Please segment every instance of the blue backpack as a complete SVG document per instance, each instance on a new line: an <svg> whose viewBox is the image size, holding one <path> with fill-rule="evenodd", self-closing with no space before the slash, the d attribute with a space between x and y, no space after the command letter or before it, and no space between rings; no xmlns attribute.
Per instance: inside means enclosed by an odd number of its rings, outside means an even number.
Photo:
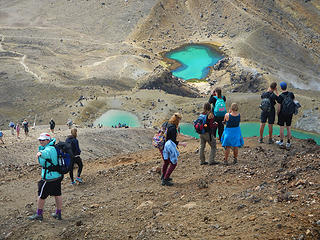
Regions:
<svg viewBox="0 0 320 240"><path fill-rule="evenodd" d="M213 110L214 115L217 117L222 117L227 113L225 101L224 102L223 98L219 98L216 96L213 97L217 100L216 101L215 106Z"/></svg>
<svg viewBox="0 0 320 240"><path fill-rule="evenodd" d="M198 134L204 134L205 132L205 126L207 119L207 115L201 114L200 114L198 118L198 119L193 122L195 130Z"/></svg>
<svg viewBox="0 0 320 240"><path fill-rule="evenodd" d="M69 172L71 167L71 159L73 156L71 145L70 143L64 142L59 142L58 144L54 145L55 149L56 149L57 155L58 164L56 165L53 164L51 159L45 159L52 165L46 168L50 171L60 172L58 173L62 174L65 174Z"/></svg>

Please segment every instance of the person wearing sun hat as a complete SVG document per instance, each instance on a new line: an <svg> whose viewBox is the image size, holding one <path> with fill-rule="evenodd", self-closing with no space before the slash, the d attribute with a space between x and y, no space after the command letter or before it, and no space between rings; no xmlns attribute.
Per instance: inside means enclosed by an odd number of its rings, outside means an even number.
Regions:
<svg viewBox="0 0 320 240"><path fill-rule="evenodd" d="M39 163L42 167L41 175L41 179L38 183L38 192L37 211L34 215L29 217L30 220L43 220L43 208L45 203L45 199L50 195L55 197L56 207L56 212L52 216L57 219L61 220L62 197L61 194L61 183L63 176L58 172L48 169L52 166L56 166L58 163L58 159L56 150L54 146L56 139L51 137L48 133L41 133L38 139L40 144L38 151L36 155Z"/></svg>
<svg viewBox="0 0 320 240"><path fill-rule="evenodd" d="M282 92L279 96L278 99L278 107L277 111L278 115L278 124L280 127L280 140L275 143L280 146L285 148L290 149L291 145L290 138L291 140L291 124L295 106L294 100L295 98L294 94L291 92L287 91L287 83L283 81L280 85ZM284 138L284 127L286 124L287 132L287 142L285 146L283 142Z"/></svg>

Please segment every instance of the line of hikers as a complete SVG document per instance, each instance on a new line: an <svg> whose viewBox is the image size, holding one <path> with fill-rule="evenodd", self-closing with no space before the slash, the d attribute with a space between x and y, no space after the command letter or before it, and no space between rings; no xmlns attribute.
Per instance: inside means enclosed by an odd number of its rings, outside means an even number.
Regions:
<svg viewBox="0 0 320 240"><path fill-rule="evenodd" d="M76 182L81 183L84 181L80 178L83 167L82 160L80 156L81 152L77 136L77 129L73 128L70 135L67 137L65 142L60 142L56 144L56 139L51 137L48 133L41 133L38 139L40 145L36 154L38 161L42 168L41 175L41 179L38 183L38 193L37 210L35 214L29 217L30 220L43 220L43 212L45 201L48 196L55 196L56 210L51 216L61 221L62 198L61 189L61 182L63 179L64 174L69 173L71 181L71 185L74 185ZM78 165L77 177L74 181L73 172L74 164Z"/></svg>
<svg viewBox="0 0 320 240"><path fill-rule="evenodd" d="M15 131L16 133L17 138L20 138L20 134L21 126L21 124L24 130L25 135L27 138L29 131L29 124L27 120L25 118L24 120L20 125L19 120L16 125L13 121L10 121L9 124L10 125L8 125L11 131L11 135L15 135ZM1 131L0 136L1 134L0 138L3 143L4 143L2 139L3 134Z"/></svg>
<svg viewBox="0 0 320 240"><path fill-rule="evenodd" d="M228 166L228 159L231 149L233 150L233 164L237 164L238 160L238 149L244 145L244 141L241 133L240 124L241 119L237 103L232 103L228 113L226 107L226 97L222 95L221 88L216 88L212 93L208 102L204 104L203 111L194 122L194 127L200 138L200 165L214 165L219 163L215 161L216 151L216 135L217 129L220 142L225 149L224 158L224 164ZM278 96L277 89L277 83L274 82L270 84L269 90L261 95L261 102L260 107L262 111L260 117L261 121L259 142L263 144L263 132L267 119L269 126L269 137L268 144L274 143L272 136L273 130L273 126L275 119L275 104L278 103L277 113L278 117L278 124L280 127L280 140L275 143L281 147L286 147L288 150L291 146L291 127L292 117L297 111L299 104L294 102L294 94L287 91L287 85L284 81L280 83L282 93ZM165 186L173 186L171 174L176 167L179 154L178 148L180 145L185 146L186 144L177 142L177 130L182 117L181 113L175 113L168 121L164 123L153 139L153 145L159 149L164 162L162 167L161 184ZM205 161L205 148L207 142L211 149L208 162ZM287 129L287 145L283 144L284 134L284 125Z"/></svg>

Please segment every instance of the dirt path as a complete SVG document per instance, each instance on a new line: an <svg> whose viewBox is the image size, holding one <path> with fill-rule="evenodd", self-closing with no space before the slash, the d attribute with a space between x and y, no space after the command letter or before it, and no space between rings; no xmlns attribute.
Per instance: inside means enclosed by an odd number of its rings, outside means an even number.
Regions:
<svg viewBox="0 0 320 240"><path fill-rule="evenodd" d="M36 210L36 183L39 179L39 167L35 165L9 171L8 168L2 168L1 172L3 177L0 186L1 197L0 202L0 239L177 239L303 239L318 239L320 235L319 183L320 153L319 147L306 140L294 140L294 147L289 151L279 149L274 145L258 144L255 139L245 139L246 146L240 150L239 164L228 166L221 165L211 166L199 166L199 157L195 150L199 145L198 140L186 138L188 146L179 150L181 154L177 168L172 174L174 187L164 187L160 185L160 175L157 171L162 162L159 152L155 149L144 150L86 161L83 173L84 184L71 186L67 175L63 182L63 221L57 221L49 216L54 209L54 202L52 198L47 199L43 222L32 222L25 218ZM218 143L217 161L222 162L223 150Z"/></svg>

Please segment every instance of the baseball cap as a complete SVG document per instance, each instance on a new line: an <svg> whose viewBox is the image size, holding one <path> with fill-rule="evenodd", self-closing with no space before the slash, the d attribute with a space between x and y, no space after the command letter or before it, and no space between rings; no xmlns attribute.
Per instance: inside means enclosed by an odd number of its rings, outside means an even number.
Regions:
<svg viewBox="0 0 320 240"><path fill-rule="evenodd" d="M282 90L286 90L287 88L287 86L286 81L285 83L284 81L280 83L280 86Z"/></svg>
<svg viewBox="0 0 320 240"><path fill-rule="evenodd" d="M51 140L51 136L47 133L41 133L39 138L37 139L40 140Z"/></svg>

